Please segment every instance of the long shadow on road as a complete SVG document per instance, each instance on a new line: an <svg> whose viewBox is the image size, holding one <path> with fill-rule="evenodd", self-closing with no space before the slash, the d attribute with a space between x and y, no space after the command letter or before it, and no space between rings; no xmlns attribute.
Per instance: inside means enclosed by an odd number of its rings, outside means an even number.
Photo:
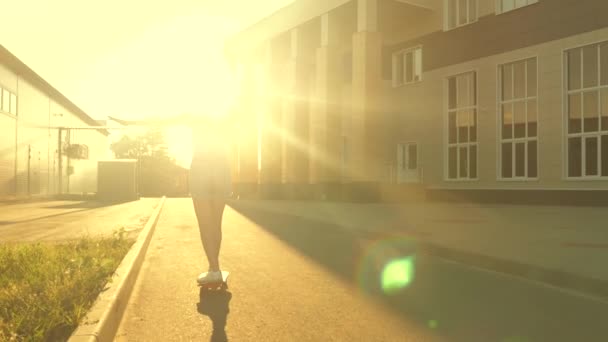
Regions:
<svg viewBox="0 0 608 342"><path fill-rule="evenodd" d="M20 220L0 221L0 226L24 223L29 223L51 218L55 218L69 215L93 210L110 206L122 204L128 202L110 202L88 201L72 203L67 204L50 206L44 207L46 209L56 209L60 210L77 209L75 210L40 216L32 218Z"/></svg>
<svg viewBox="0 0 608 342"><path fill-rule="evenodd" d="M603 320L608 309L605 303L595 302L564 294L551 289L446 262L419 252L416 241L411 239L377 236L356 232L340 226L286 214L265 211L233 203L232 207L264 229L378 300L408 321L413 321L426 326L452 341L498 341L502 342L531 341L603 341L602 337L608 336L608 328ZM388 294L383 293L381 278L383 268L388 261L409 258L414 259L412 280L406 287ZM376 239L379 243L365 244Z"/></svg>
<svg viewBox="0 0 608 342"><path fill-rule="evenodd" d="M229 312L229 303L232 297L231 293L227 291L207 291L201 288L199 295L199 302L197 305L197 311L201 314L209 317L212 322L213 330L210 342L224 342L228 341L225 329Z"/></svg>
<svg viewBox="0 0 608 342"><path fill-rule="evenodd" d="M359 251L361 236L339 226L286 214L282 214L241 206L237 203L231 205L231 207L261 227L326 267L342 277L352 279L356 271L354 261Z"/></svg>
<svg viewBox="0 0 608 342"><path fill-rule="evenodd" d="M50 209L95 209L105 207L127 203L126 201L116 202L90 201L82 201L78 202L58 205L55 205L44 207Z"/></svg>

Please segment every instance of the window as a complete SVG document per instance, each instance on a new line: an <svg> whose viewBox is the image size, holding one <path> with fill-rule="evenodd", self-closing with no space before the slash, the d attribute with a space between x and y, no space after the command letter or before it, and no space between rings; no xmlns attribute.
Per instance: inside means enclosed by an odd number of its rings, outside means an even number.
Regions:
<svg viewBox="0 0 608 342"><path fill-rule="evenodd" d="M512 10L527 6L538 2L538 0L498 0L497 3L497 13L503 13L508 12Z"/></svg>
<svg viewBox="0 0 608 342"><path fill-rule="evenodd" d="M567 118L567 176L573 178L587 178L608 177L608 41L600 44L595 44L566 51L564 60L566 72L566 97L565 95Z"/></svg>
<svg viewBox="0 0 608 342"><path fill-rule="evenodd" d="M397 52L393 54L393 85L398 86L415 82L422 80L422 48L420 47Z"/></svg>
<svg viewBox="0 0 608 342"><path fill-rule="evenodd" d="M402 171L407 171L416 170L418 167L418 151L416 143L410 143L406 144L399 144L398 149L399 153L398 158L399 169Z"/></svg>
<svg viewBox="0 0 608 342"><path fill-rule="evenodd" d="M444 0L444 29L447 30L466 25L477 21L478 15L478 0Z"/></svg>
<svg viewBox="0 0 608 342"><path fill-rule="evenodd" d="M13 115L17 115L17 96L9 91L5 89L0 88L0 112L9 113Z"/></svg>
<svg viewBox="0 0 608 342"><path fill-rule="evenodd" d="M403 144L398 144L397 149L397 164L398 168L397 173L397 183L414 183L419 182L420 176L418 168L419 164L418 143L405 143Z"/></svg>
<svg viewBox="0 0 608 342"><path fill-rule="evenodd" d="M502 179L533 179L538 177L538 139L537 58L529 59L499 66L499 104L500 140L499 144L500 164L499 172Z"/></svg>
<svg viewBox="0 0 608 342"><path fill-rule="evenodd" d="M476 71L452 77L447 80L448 123L447 164L447 178L451 180L470 179L477 179L477 156L478 152L477 133L477 98Z"/></svg>
<svg viewBox="0 0 608 342"><path fill-rule="evenodd" d="M418 167L418 161L417 144L409 144L408 147L408 153L407 164L408 170L416 170Z"/></svg>

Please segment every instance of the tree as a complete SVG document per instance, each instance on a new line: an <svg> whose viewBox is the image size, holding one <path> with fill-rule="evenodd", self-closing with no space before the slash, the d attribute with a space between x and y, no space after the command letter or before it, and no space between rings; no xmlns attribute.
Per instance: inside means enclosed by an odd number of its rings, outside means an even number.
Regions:
<svg viewBox="0 0 608 342"><path fill-rule="evenodd" d="M163 132L159 130L152 129L139 136L133 137L126 135L122 136L120 140L111 144L111 148L116 158L121 159L137 159L139 168L139 184L140 194L144 196L181 195L187 195L187 184L184 184L187 175L187 171L176 164L174 159L169 156L167 146Z"/></svg>
<svg viewBox="0 0 608 342"><path fill-rule="evenodd" d="M168 158L167 146L165 140L163 132L159 130L152 129L141 135L137 136L133 138L127 135L123 135L120 140L112 144L111 148L117 158L122 159L137 159L141 157L151 157Z"/></svg>

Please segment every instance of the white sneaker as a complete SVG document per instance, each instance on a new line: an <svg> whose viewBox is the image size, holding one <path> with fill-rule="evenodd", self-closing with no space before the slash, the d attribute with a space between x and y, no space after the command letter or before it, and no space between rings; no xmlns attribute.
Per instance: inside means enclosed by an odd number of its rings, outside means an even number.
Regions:
<svg viewBox="0 0 608 342"><path fill-rule="evenodd" d="M197 280L198 284L218 283L223 281L222 274L220 271L211 271L209 272L205 272L200 274Z"/></svg>

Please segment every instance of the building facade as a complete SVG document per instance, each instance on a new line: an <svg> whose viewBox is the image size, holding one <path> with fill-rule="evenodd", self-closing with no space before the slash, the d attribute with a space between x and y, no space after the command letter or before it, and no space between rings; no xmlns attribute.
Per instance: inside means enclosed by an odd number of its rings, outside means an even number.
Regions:
<svg viewBox="0 0 608 342"><path fill-rule="evenodd" d="M97 189L96 169L98 159L108 158L108 132L89 128L98 125L95 121L2 46L0 44L0 199L17 198L41 195L96 193ZM74 146L84 146L85 152L74 153Z"/></svg>
<svg viewBox="0 0 608 342"><path fill-rule="evenodd" d="M227 45L227 53L242 87L236 111L242 123L258 129L243 133L235 159L236 179L242 188L262 194L278 194L299 197L386 200L427 197L476 199L485 201L509 199L606 202L608 186L608 16L608 2L601 0L324 0L298 0L235 36Z"/></svg>

